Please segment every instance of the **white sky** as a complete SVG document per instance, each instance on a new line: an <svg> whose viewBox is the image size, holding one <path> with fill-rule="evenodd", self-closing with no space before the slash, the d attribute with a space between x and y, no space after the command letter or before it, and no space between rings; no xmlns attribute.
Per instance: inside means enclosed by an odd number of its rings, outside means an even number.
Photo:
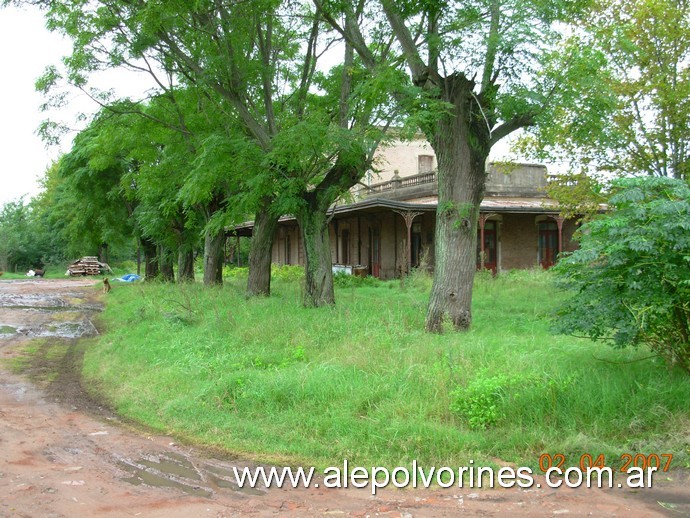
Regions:
<svg viewBox="0 0 690 518"><path fill-rule="evenodd" d="M37 194L40 189L39 181L52 162L59 157L60 153L68 151L73 134L64 138L60 148L55 146L47 148L36 133L41 121L48 117L39 110L43 100L42 95L35 91L35 81L49 65L60 65L62 57L70 53L70 43L55 33L51 33L46 29L43 15L37 8L29 7L21 8L8 7L0 9L0 67L2 73L0 83L0 112L2 123L0 127L0 206L23 195L29 198ZM111 72L105 82L110 87L117 83L131 95L137 95L151 85L150 78L133 80L131 72ZM78 111L94 113L98 107L83 94L71 98L70 105L50 117L61 122L72 123ZM501 143L492 152L493 159L506 157L508 146Z"/></svg>
<svg viewBox="0 0 690 518"><path fill-rule="evenodd" d="M39 110L44 101L43 95L35 91L35 82L49 65L61 66L63 57L70 54L71 46L69 41L46 29L43 13L37 8L28 6L24 8L9 7L0 9L0 67L2 73L0 84L0 113L2 120L0 127L0 205L25 195L30 199L40 191L39 181L49 166L63 153L69 151L72 140L84 123L76 123L78 113L94 114L99 109L98 105L83 93L73 89L69 97L69 105L47 115ZM151 77L123 70L98 73L94 84L104 89L114 88L120 95L140 96L153 85ZM36 133L40 123L48 118L76 129L63 137L61 145L48 148Z"/></svg>
<svg viewBox="0 0 690 518"><path fill-rule="evenodd" d="M69 51L69 44L56 34L51 34L45 28L43 16L37 8L20 9L8 7L0 9L0 67L3 75L0 84L0 115L2 119L0 126L0 205L23 195L35 195L39 189L38 180L58 154L58 149L47 149L35 132L45 116L38 110L43 101L41 95L35 91L34 83L48 65L59 63L60 57Z"/></svg>

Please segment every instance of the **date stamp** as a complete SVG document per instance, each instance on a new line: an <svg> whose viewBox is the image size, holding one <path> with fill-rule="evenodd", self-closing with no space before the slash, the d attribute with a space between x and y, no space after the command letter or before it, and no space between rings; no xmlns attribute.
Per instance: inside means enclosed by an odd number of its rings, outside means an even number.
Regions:
<svg viewBox="0 0 690 518"><path fill-rule="evenodd" d="M545 453L539 456L539 469L545 473L553 468L561 470L565 466L573 465L578 466L581 471L585 472L588 468L611 469L604 454L595 455L588 453L584 453L578 458L572 458L568 459L565 455L560 453L552 454ZM645 454L643 453L624 453L612 463L620 467L616 469L623 473L627 473L632 468L637 468L645 471L651 468L655 468L655 471L668 472L673 458L673 454L667 453L658 454L654 453Z"/></svg>

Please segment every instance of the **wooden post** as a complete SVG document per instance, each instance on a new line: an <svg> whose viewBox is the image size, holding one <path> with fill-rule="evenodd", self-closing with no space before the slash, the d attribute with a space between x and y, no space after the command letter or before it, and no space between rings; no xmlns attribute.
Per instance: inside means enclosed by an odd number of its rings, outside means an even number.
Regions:
<svg viewBox="0 0 690 518"><path fill-rule="evenodd" d="M237 263L237 267L241 267L240 245L240 237L238 233L236 236L236 243Z"/></svg>
<svg viewBox="0 0 690 518"><path fill-rule="evenodd" d="M482 272L485 268L485 224L488 217L486 214L480 214L479 218L480 234L480 269Z"/></svg>
<svg viewBox="0 0 690 518"><path fill-rule="evenodd" d="M406 210L402 211L395 210L393 211L397 213L402 216L407 228L407 254L406 263L407 273L409 273L411 269L411 252L412 248L411 241L411 229L414 218L424 213L420 212L414 212L410 210Z"/></svg>

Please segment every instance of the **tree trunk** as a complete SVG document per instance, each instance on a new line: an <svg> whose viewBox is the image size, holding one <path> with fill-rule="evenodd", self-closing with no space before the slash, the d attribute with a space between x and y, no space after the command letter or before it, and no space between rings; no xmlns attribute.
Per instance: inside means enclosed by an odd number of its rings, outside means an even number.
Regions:
<svg viewBox="0 0 690 518"><path fill-rule="evenodd" d="M270 214L266 207L257 211L250 245L249 260L249 273L247 285L247 296L251 297L256 296L270 296L271 269L272 249L274 236L277 226L278 218Z"/></svg>
<svg viewBox="0 0 690 518"><path fill-rule="evenodd" d="M444 320L448 319L456 330L467 330L472 322L471 307L473 282L476 266L477 222L485 188L485 165L490 148L489 137L484 120L471 119L476 116L470 108L472 98L470 93L471 83L461 76L450 76L446 81L445 91L452 97L445 99L455 105L452 114L436 123L429 137L438 159L438 206L436 220L434 279L426 317L426 330L432 332L442 332Z"/></svg>
<svg viewBox="0 0 690 518"><path fill-rule="evenodd" d="M225 237L225 233L223 229L219 231L213 232L206 231L205 235L204 256L204 275L203 282L205 286L218 285L222 285L222 272L224 255Z"/></svg>
<svg viewBox="0 0 690 518"><path fill-rule="evenodd" d="M178 283L192 282L195 280L194 267L194 254L193 250L187 250L183 247L180 247L178 251Z"/></svg>
<svg viewBox="0 0 690 518"><path fill-rule="evenodd" d="M147 281L155 280L159 275L159 264L157 254L157 247L155 243L148 238L144 237L141 241L142 247L144 254L145 271L144 278Z"/></svg>
<svg viewBox="0 0 690 518"><path fill-rule="evenodd" d="M334 288L333 283L331 250L328 226L328 217L325 210L310 205L297 217L304 245L305 255L305 289L303 302L305 307L318 307L335 304Z"/></svg>
<svg viewBox="0 0 690 518"><path fill-rule="evenodd" d="M175 279L174 276L173 256L171 251L162 246L159 247L160 255L160 266L161 280L165 282L174 282Z"/></svg>
<svg viewBox="0 0 690 518"><path fill-rule="evenodd" d="M109 262L109 245L106 243L102 243L99 247L99 261L108 264Z"/></svg>

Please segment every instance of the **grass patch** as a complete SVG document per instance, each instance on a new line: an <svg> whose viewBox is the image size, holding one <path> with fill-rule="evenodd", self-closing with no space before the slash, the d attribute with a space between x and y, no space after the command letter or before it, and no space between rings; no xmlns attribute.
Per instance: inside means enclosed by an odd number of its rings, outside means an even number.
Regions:
<svg viewBox="0 0 690 518"><path fill-rule="evenodd" d="M56 339L37 338L17 349L14 356L6 360L6 364L13 373L25 375L39 387L44 388L54 381L60 375L61 365L69 351L70 342Z"/></svg>
<svg viewBox="0 0 690 518"><path fill-rule="evenodd" d="M167 433L270 462L321 466L338 465L346 458L354 465L395 467L416 459L421 466L465 466L470 461L489 463L497 458L536 468L540 453L564 453L569 465L578 465L582 453L605 454L608 465L619 466L622 453L674 453L674 466L689 463L690 383L685 374L669 370L642 350L617 351L591 341L550 334L547 316L562 295L553 289L550 276L542 272L513 272L495 278L479 275L475 287L472 331L431 336L422 331L430 280L421 275L404 282L340 282L336 293L338 304L333 308L305 309L300 306L300 281L284 274L273 281L271 298L244 299L244 279L239 271L221 288L151 284L118 285L108 296L103 319L107 331L88 345L84 361L84 375L98 385L118 412Z"/></svg>

